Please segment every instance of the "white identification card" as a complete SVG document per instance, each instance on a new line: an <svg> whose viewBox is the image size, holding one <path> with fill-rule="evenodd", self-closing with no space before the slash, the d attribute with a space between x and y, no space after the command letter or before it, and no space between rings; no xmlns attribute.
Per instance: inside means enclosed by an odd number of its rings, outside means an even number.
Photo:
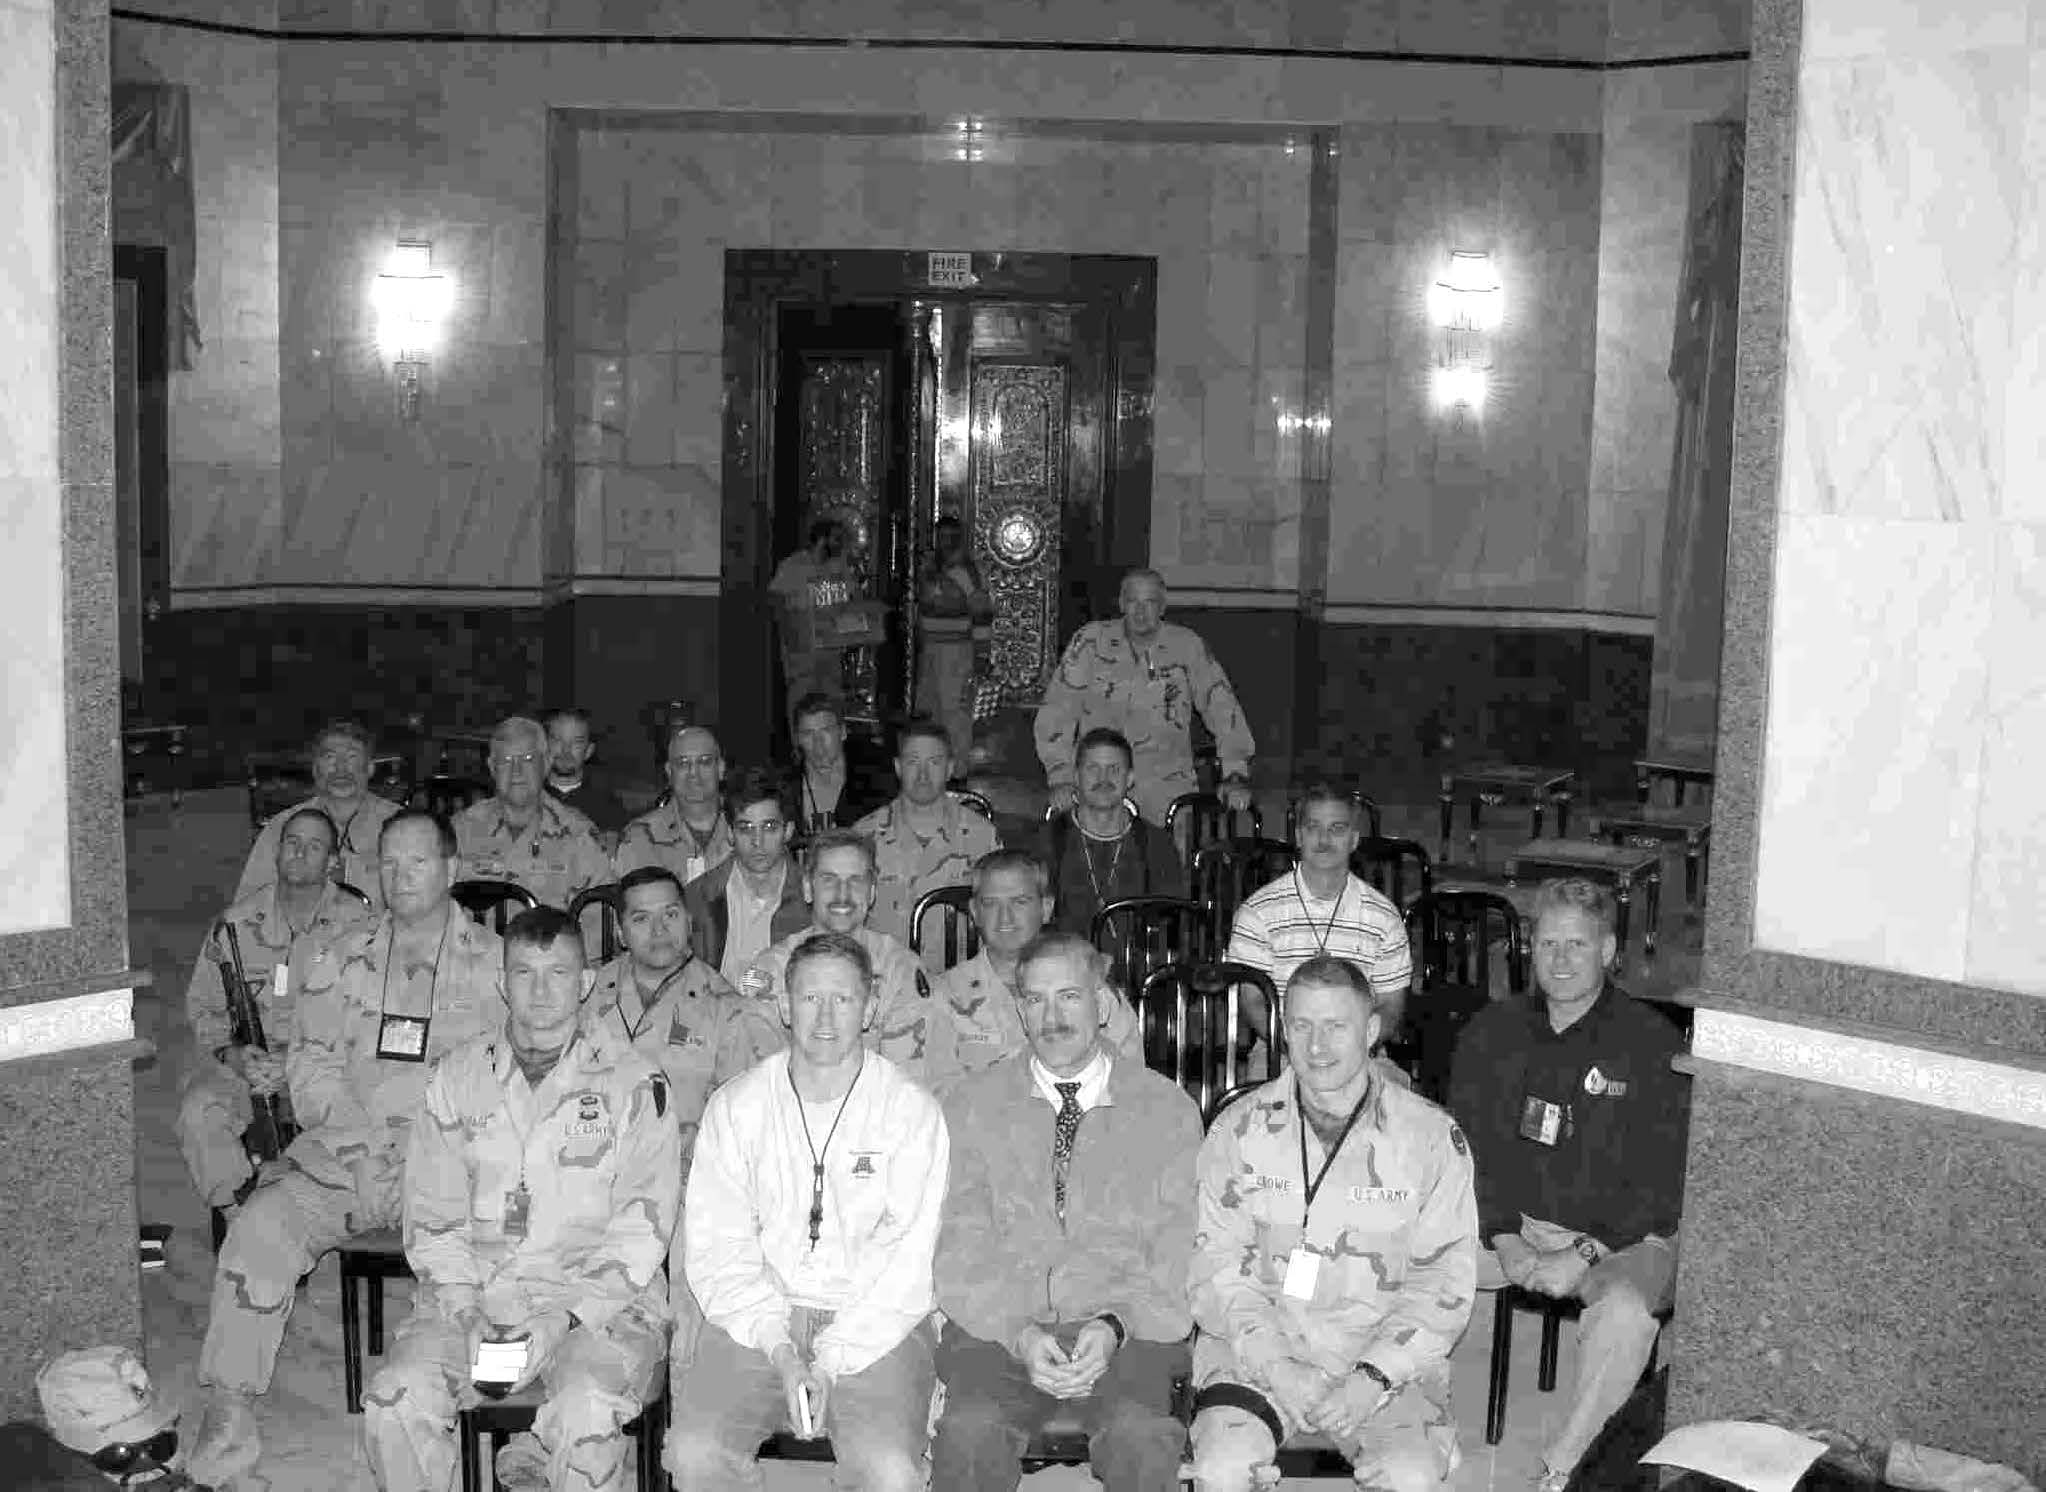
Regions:
<svg viewBox="0 0 2046 1492"><path fill-rule="evenodd" d="M1287 1297L1302 1301L1311 1301L1314 1297L1322 1260L1318 1253L1303 1245L1292 1250L1288 1257L1282 1287L1283 1292Z"/></svg>
<svg viewBox="0 0 2046 1492"><path fill-rule="evenodd" d="M818 1430L807 1384L798 1388L797 1401L799 1413L798 1424L798 1437L807 1440L817 1438Z"/></svg>
<svg viewBox="0 0 2046 1492"><path fill-rule="evenodd" d="M479 1343L472 1371L472 1381L483 1383L516 1383L524 1373L530 1347L530 1337L522 1337L509 1341L484 1341Z"/></svg>
<svg viewBox="0 0 2046 1492"><path fill-rule="evenodd" d="M289 990L289 964L281 962L275 966L271 989L273 1001L281 1002L288 998Z"/></svg>

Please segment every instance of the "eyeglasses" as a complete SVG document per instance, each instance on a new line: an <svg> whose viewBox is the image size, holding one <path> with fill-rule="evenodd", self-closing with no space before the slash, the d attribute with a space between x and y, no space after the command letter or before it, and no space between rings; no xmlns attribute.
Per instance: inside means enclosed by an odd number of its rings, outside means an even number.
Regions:
<svg viewBox="0 0 2046 1492"><path fill-rule="evenodd" d="M160 1431L145 1441L117 1443L103 1447L91 1455L90 1459L95 1468L107 1474L116 1475L126 1472L145 1459L159 1466L167 1465L175 1456L179 1442L177 1429L173 1426Z"/></svg>
<svg viewBox="0 0 2046 1492"><path fill-rule="evenodd" d="M531 765L538 760L537 756L531 752L521 754L500 754L492 758L493 765L500 767L508 767L522 765Z"/></svg>

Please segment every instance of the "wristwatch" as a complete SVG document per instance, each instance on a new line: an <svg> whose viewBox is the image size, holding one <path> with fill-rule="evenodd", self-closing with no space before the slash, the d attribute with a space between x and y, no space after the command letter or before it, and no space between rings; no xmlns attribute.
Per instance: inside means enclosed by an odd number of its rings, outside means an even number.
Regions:
<svg viewBox="0 0 2046 1492"><path fill-rule="evenodd" d="M1589 1265L1597 1265L1601 1259L1601 1254L1598 1246L1590 1237L1581 1235L1574 1242L1574 1249Z"/></svg>

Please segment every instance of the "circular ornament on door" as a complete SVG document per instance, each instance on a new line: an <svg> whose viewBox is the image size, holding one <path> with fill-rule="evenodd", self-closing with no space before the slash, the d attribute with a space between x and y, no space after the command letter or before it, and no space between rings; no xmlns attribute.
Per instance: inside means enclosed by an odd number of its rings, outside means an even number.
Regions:
<svg viewBox="0 0 2046 1492"><path fill-rule="evenodd" d="M992 527L991 546L997 558L1009 565L1020 566L1029 564L1039 558L1046 546L1046 531L1036 514L1024 509L1016 509L998 517Z"/></svg>

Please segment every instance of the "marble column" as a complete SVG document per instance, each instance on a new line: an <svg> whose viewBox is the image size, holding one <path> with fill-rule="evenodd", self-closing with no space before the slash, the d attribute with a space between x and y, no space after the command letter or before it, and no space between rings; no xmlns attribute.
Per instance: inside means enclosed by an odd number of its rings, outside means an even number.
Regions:
<svg viewBox="0 0 2046 1492"><path fill-rule="evenodd" d="M0 684L7 706L0 736L0 1124L0 1420L34 1412L33 1372L51 1353L102 1342L140 1343L131 1064L146 1049L132 1037L131 992L143 977L129 970L118 749L119 709L113 492L108 198L108 15L105 0L0 0L0 199L9 205L0 227L0 343L0 531L6 534L5 584L0 586Z"/></svg>
<svg viewBox="0 0 2046 1492"><path fill-rule="evenodd" d="M1754 1416L1945 1447L2046 1475L2046 1025L2046 809L2030 770L2046 753L2045 487L2046 249L2046 48L2019 0L1758 0L1754 20L1741 333L1711 898L1693 1049L1694 1102L1671 1421Z"/></svg>

